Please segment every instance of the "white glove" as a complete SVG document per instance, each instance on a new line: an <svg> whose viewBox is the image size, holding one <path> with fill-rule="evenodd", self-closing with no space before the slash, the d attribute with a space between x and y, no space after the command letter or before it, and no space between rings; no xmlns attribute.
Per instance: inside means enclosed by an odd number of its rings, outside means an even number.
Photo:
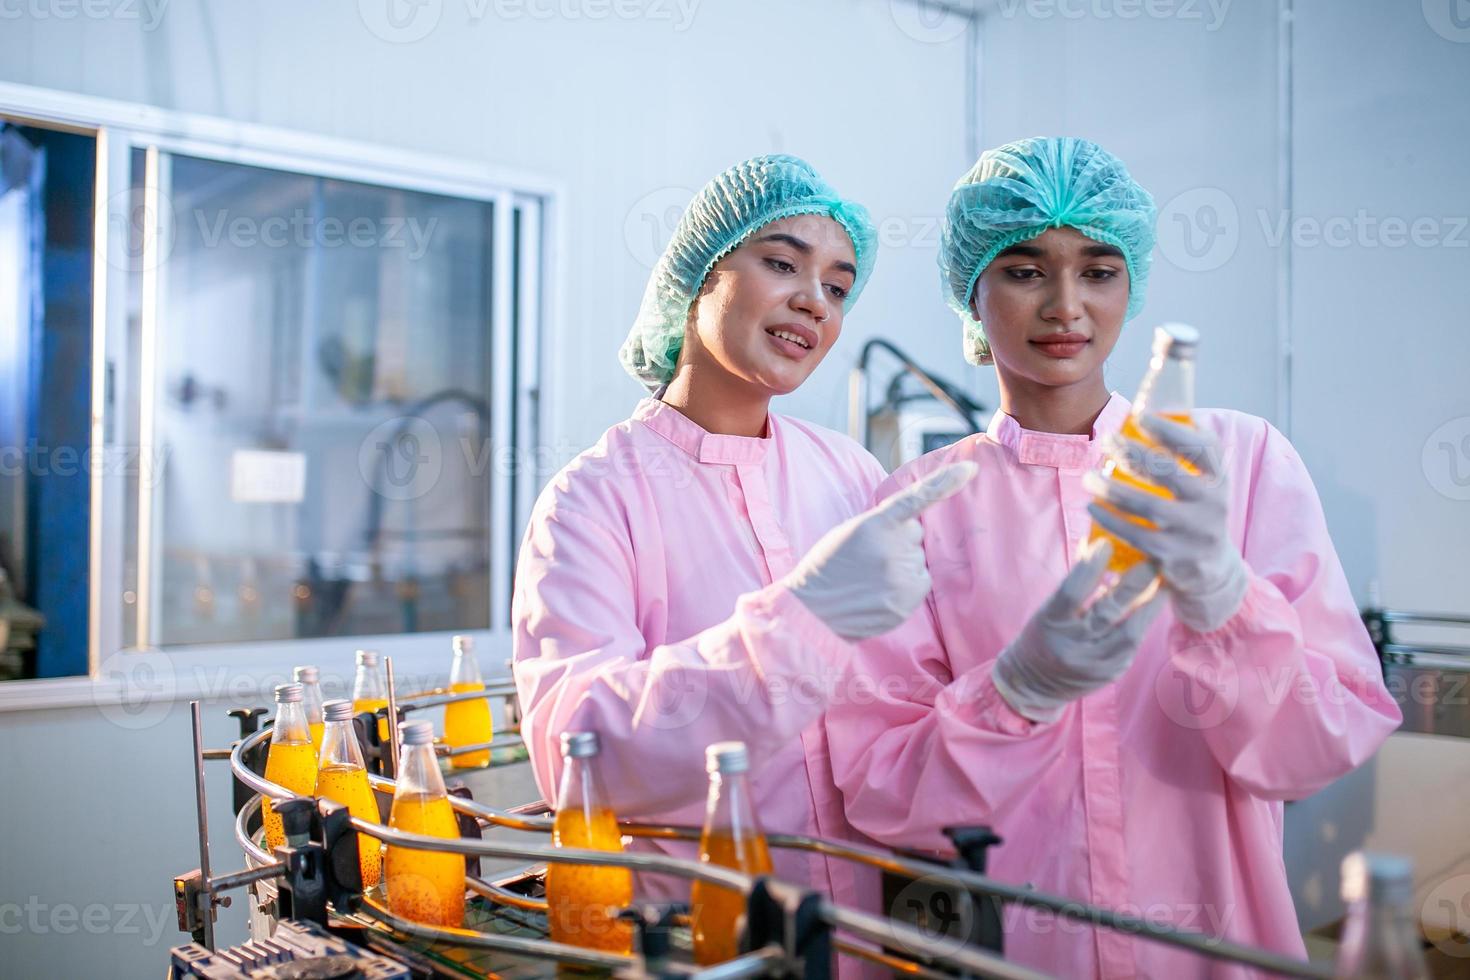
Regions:
<svg viewBox="0 0 1470 980"><path fill-rule="evenodd" d="M1149 625L1162 607L1162 593L1154 589L1157 576L1151 565L1142 563L1120 578L1116 584L1087 606L1087 601L1106 574L1113 545L1103 539L1086 552L1017 636L1000 654L992 671L992 680L1000 694L1017 712L1037 722L1054 722L1069 703L1116 680L1127 670Z"/></svg>
<svg viewBox="0 0 1470 980"><path fill-rule="evenodd" d="M1134 523L1094 501L1089 509L1097 523L1152 558L1170 593L1178 621L1201 633L1221 628L1240 608L1249 584L1249 574L1242 557L1228 535L1229 485L1218 441L1212 433L1148 414L1141 417L1142 428L1164 448L1151 448L1131 439L1113 436L1107 448L1133 473L1172 492L1175 499L1155 496L1095 474L1087 474L1084 486L1118 512L1148 521L1152 528ZM1199 472L1190 473L1186 462Z"/></svg>
<svg viewBox="0 0 1470 980"><path fill-rule="evenodd" d="M839 635L850 640L877 636L900 625L921 604L931 586L923 552L923 530L916 517L927 507L957 492L979 469L973 462L959 462L942 467L873 508L842 523L824 535L782 581L809 609Z"/></svg>

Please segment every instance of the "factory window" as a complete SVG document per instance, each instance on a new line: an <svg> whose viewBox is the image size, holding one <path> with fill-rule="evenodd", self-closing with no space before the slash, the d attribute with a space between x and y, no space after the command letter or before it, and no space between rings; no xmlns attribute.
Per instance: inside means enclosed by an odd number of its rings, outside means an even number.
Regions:
<svg viewBox="0 0 1470 980"><path fill-rule="evenodd" d="M9 459L30 445L85 461L67 472L33 466L0 470L0 678L83 674L120 650L233 646L351 637L355 646L396 635L506 629L515 546L547 464L539 452L538 365L546 195L385 152L383 163L283 137L280 146L105 126L40 128L18 118L0 123L0 434Z"/></svg>

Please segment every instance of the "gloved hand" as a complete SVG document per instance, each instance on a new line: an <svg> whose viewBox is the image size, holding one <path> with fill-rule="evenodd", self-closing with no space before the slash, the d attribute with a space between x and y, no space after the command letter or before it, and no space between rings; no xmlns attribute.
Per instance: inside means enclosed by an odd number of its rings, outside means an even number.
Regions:
<svg viewBox="0 0 1470 980"><path fill-rule="evenodd" d="M959 490L979 469L973 462L959 462L942 467L873 508L842 523L824 535L782 581L812 611L837 634L848 639L861 639L885 633L902 623L922 602L931 586L922 548L923 532L916 516L929 506Z"/></svg>
<svg viewBox="0 0 1470 980"><path fill-rule="evenodd" d="M1114 681L1128 669L1145 632L1162 606L1162 592L1153 589L1158 575L1149 563L1140 563L1088 606L1087 601L1104 577L1113 547L1104 539L1085 552L1058 587L999 656L991 674L999 694L1019 713L1037 722L1055 722L1067 704Z"/></svg>
<svg viewBox="0 0 1470 980"><path fill-rule="evenodd" d="M1114 535L1138 548L1153 560L1171 596L1178 621L1197 631L1208 632L1223 626L1239 609L1249 585L1249 572L1228 531L1229 487L1218 441L1212 433L1146 414L1140 419L1143 428L1165 451L1126 438L1112 437L1107 448L1131 471L1175 494L1173 499L1155 496L1095 474L1088 474L1083 485L1118 511L1152 522L1153 529L1133 523L1095 502L1089 508L1095 520ZM1185 461L1199 473L1188 472Z"/></svg>

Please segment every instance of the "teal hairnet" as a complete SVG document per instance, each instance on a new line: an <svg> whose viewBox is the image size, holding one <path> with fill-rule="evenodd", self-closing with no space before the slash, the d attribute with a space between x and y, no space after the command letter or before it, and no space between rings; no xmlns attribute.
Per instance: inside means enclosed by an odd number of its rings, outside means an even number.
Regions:
<svg viewBox="0 0 1470 980"><path fill-rule="evenodd" d="M1098 241L1115 246L1124 254L1131 290L1124 320L1133 318L1143 306L1154 244L1155 205L1150 194L1134 181L1120 160L1090 141L1076 138L1029 138L986 151L952 191L943 225L939 260L946 299L964 323L964 356L973 364L983 363L989 352L982 324L975 319L969 306L977 280L1000 251L1039 236L1048 229L1067 225Z"/></svg>
<svg viewBox="0 0 1470 980"><path fill-rule="evenodd" d="M836 220L847 232L855 254L857 271L852 288L842 303L845 311L851 308L869 278L876 254L876 234L866 208L842 198L805 161L790 155L765 155L737 164L714 178L695 195L653 271L634 324L619 353L626 370L651 390L671 381L684 338L689 311L711 268L757 230L776 220L800 214L821 214Z"/></svg>

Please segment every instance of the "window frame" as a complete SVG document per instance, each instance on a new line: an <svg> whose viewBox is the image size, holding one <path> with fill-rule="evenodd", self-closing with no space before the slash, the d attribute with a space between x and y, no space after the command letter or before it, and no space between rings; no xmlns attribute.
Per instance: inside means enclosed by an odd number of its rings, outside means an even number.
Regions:
<svg viewBox="0 0 1470 980"><path fill-rule="evenodd" d="M553 303L563 190L558 182L542 177L440 156L0 82L0 114L44 126L86 133L96 137L98 159L94 217L91 445L111 460L125 426L126 386L136 378L143 387L138 452L145 458L152 433L146 422L159 392L148 361L150 335L156 338L158 325L147 295L160 289L160 266L144 256L143 344L137 367L128 361L128 231L133 151L145 151L151 190L155 189L159 163L174 154L490 203L494 206L491 287L491 438L493 447L515 447L515 466L490 465L490 629L473 631L492 653L509 651L510 598L515 548L537 491L548 474L538 471L540 435L551 430L541 349L552 344L557 330ZM91 478L89 579L88 677L0 683L0 710L11 700L9 688L108 682L119 653L161 654L173 673L172 698L211 691L200 670L223 663L254 677L269 677L329 654L336 661L353 645L421 659L427 671L448 659L448 631L151 648L138 642L148 622L142 612L153 584L138 574L138 636L124 636L124 570L127 480L106 476L107 466L94 466ZM24 707L59 706L76 700L59 692L55 697L27 698ZM520 228L518 256L512 254L517 215ZM494 661L487 674L502 673Z"/></svg>

